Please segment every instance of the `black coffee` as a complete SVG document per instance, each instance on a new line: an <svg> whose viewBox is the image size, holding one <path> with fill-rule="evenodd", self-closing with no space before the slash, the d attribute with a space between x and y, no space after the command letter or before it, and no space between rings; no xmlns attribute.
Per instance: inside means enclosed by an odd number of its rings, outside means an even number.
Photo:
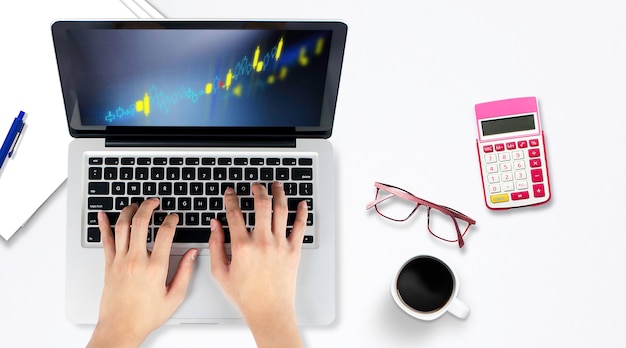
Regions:
<svg viewBox="0 0 626 348"><path fill-rule="evenodd" d="M404 266L398 277L397 284L398 293L403 302L415 310L422 312L432 312L444 306L451 297L454 285L454 281L451 273L447 266L437 260L426 257L421 257L412 260Z"/></svg>

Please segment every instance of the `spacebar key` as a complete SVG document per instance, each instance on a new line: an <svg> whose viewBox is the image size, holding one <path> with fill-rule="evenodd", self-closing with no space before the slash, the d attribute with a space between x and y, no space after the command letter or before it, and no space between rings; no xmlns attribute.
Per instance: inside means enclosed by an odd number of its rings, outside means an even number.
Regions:
<svg viewBox="0 0 626 348"><path fill-rule="evenodd" d="M210 234L210 228L183 228L177 227L173 241L175 243L208 243L209 238Z"/></svg>

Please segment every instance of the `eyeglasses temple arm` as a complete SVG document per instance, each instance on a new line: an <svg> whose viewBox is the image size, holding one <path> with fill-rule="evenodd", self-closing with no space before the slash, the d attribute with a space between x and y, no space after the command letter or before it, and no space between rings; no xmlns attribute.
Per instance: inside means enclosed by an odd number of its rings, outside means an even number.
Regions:
<svg viewBox="0 0 626 348"><path fill-rule="evenodd" d="M389 195L379 198L376 199L370 202L366 205L366 210L370 209L377 204L386 200L394 196L394 194L389 194Z"/></svg>

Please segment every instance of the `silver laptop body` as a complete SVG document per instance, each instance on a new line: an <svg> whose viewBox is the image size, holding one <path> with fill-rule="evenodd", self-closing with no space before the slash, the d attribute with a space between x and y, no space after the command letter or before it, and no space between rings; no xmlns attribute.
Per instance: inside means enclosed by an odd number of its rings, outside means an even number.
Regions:
<svg viewBox="0 0 626 348"><path fill-rule="evenodd" d="M220 193L226 185L236 187L244 205L249 182L284 181L293 191L289 199L309 201L310 211L297 282L296 307L299 324L327 325L334 320L336 301L335 272L335 171L332 146L327 138L331 136L347 27L341 22L198 21L194 20L136 20L132 21L58 21L51 25L70 134L75 138L69 146L66 272L66 313L70 321L81 324L96 324L104 277L104 256L94 215L99 210L106 210L111 218L127 204L152 196L161 197L161 206L154 214L148 241L150 249L158 228L159 215L175 212L181 217L170 260L170 278L175 271L181 255L192 246L201 250L185 301L170 319L170 323L221 323L242 321L240 313L227 299L210 273L210 259L207 243L209 218L221 218ZM246 220L253 226L255 212L245 209Z"/></svg>

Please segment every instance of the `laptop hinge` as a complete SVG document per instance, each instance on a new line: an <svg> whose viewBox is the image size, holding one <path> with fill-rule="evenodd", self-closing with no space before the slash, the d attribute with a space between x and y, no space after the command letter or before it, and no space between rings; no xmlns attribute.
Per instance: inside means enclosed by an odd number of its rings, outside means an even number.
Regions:
<svg viewBox="0 0 626 348"><path fill-rule="evenodd" d="M296 138L291 137L279 138L257 137L247 137L244 139L212 139L187 137L187 139L179 138L155 137L116 137L114 138L105 138L105 146L108 147L280 147L285 148L292 147L296 147Z"/></svg>

